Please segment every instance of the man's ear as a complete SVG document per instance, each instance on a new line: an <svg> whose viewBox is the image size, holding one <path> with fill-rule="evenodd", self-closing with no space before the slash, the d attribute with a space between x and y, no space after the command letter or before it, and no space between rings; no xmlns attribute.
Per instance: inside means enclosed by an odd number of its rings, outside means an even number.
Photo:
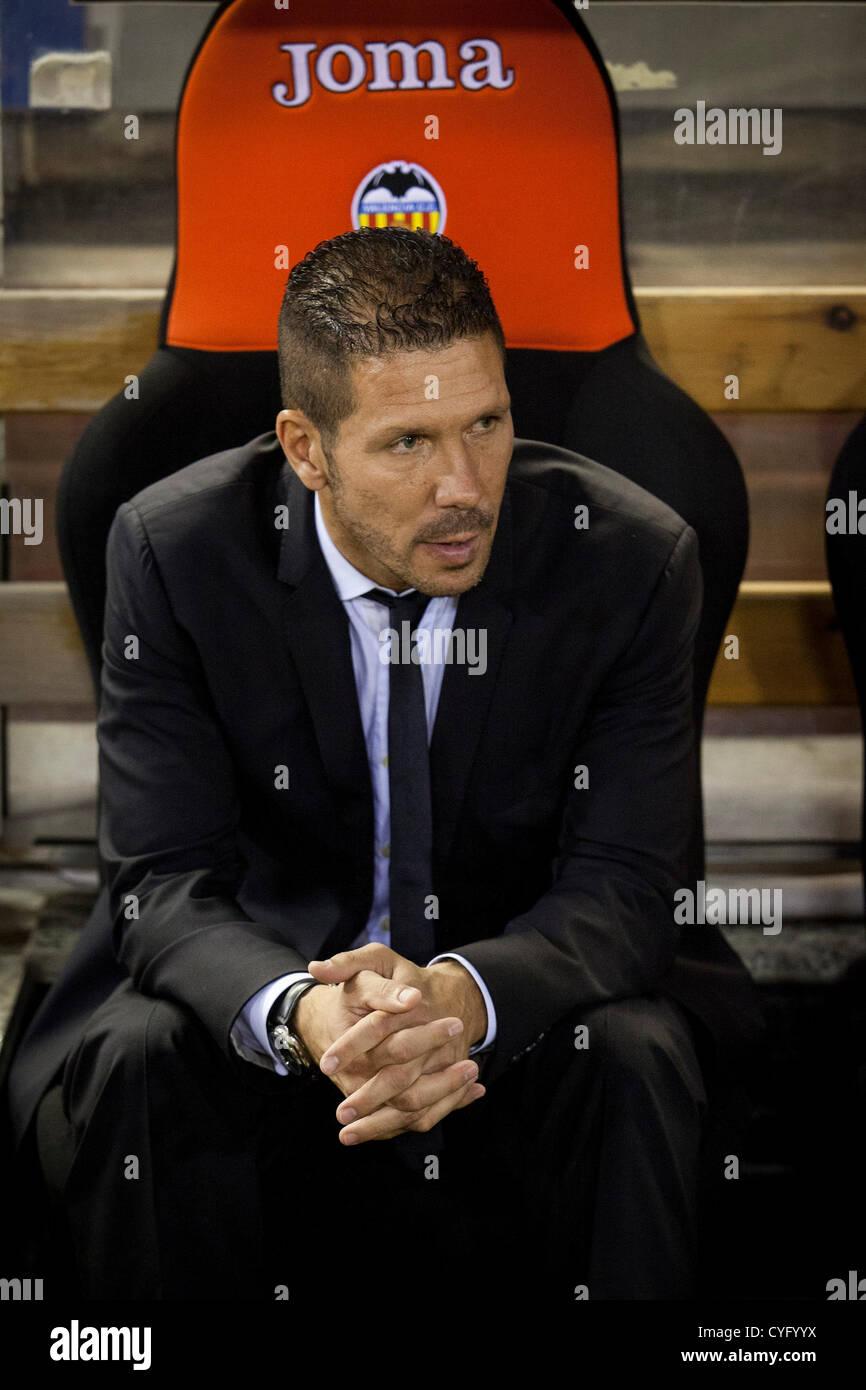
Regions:
<svg viewBox="0 0 866 1390"><path fill-rule="evenodd" d="M303 484L312 490L318 490L328 482L327 466L318 431L303 411L295 409L282 409L276 417L275 430L287 459Z"/></svg>

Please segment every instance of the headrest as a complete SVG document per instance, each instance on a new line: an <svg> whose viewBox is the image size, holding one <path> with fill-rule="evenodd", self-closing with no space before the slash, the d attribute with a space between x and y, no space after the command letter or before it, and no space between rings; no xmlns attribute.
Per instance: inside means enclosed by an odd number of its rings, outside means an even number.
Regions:
<svg viewBox="0 0 866 1390"><path fill-rule="evenodd" d="M612 92L597 51L578 16L551 0L441 0L433 7L416 0L340 0L292 0L288 10L266 0L233 0L214 16L187 71L177 126L177 243L173 287L164 320L166 345L213 351L275 351L278 313L289 268L317 243L358 226L400 222L447 234L477 261L487 276L510 348L596 351L635 333L621 243L617 136Z"/></svg>

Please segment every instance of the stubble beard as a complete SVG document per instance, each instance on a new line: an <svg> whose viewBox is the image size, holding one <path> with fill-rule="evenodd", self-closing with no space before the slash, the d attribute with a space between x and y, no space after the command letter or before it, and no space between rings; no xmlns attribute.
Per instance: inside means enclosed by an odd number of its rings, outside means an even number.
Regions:
<svg viewBox="0 0 866 1390"><path fill-rule="evenodd" d="M329 464L329 486L331 490L334 513L341 527L359 549L370 555L400 578L400 583L387 586L401 592L409 587L431 596L456 596L478 585L489 562L492 538L488 542L487 552L480 569L473 568L474 578L457 591L447 577L460 577L463 572L458 570L446 571L446 577L432 576L424 573L412 563L411 556L403 556L395 550L386 534L376 528L358 520L345 505L345 493L340 475L332 457L325 453ZM377 499L362 494L362 500L375 506ZM490 533L481 531L482 537Z"/></svg>

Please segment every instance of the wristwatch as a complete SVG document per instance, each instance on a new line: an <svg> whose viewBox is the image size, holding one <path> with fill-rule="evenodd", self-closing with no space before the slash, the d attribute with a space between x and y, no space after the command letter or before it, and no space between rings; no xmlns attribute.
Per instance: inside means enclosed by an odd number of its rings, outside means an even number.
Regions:
<svg viewBox="0 0 866 1390"><path fill-rule="evenodd" d="M320 982L313 980L301 980L295 982L279 996L269 1011L266 1025L269 1042L289 1073L299 1078L313 1080L320 1076L320 1072L299 1035L291 1029L291 1016L300 996Z"/></svg>

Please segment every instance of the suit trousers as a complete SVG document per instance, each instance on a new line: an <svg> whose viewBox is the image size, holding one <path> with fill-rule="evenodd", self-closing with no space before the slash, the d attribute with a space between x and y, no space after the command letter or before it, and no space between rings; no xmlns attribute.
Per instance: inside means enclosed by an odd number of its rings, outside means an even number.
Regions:
<svg viewBox="0 0 866 1390"><path fill-rule="evenodd" d="M695 1294L699 1157L708 1100L689 1014L661 992L611 1002L565 1015L491 1083L483 1097L439 1122L437 1152L424 1156L424 1133L412 1133L417 1165L396 1152L393 1139L341 1146L335 1112L343 1094L323 1075L304 1085L220 1052L191 1012L170 1001L144 997L126 980L95 1010L63 1068L61 1086L42 1100L37 1125L39 1160L47 1172L64 1141L73 1159L64 1170L61 1199L81 1292L88 1299L290 1299L299 1306L315 1306L358 1274L374 1303L411 1289L430 1302L439 1287L473 1293L523 1290L566 1305L577 1299L683 1299Z"/></svg>

